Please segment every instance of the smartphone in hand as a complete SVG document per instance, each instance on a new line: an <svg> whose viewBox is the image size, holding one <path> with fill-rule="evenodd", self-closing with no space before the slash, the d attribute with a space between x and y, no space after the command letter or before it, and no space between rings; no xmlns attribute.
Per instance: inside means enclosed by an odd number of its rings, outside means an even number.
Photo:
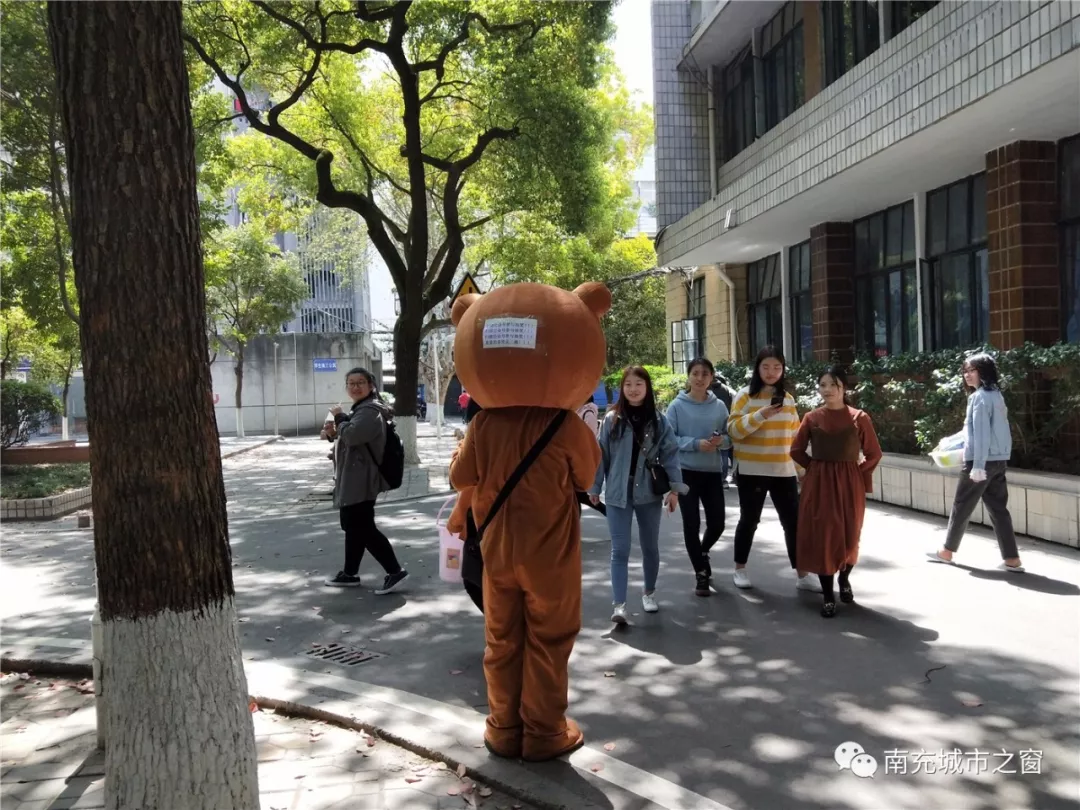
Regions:
<svg viewBox="0 0 1080 810"><path fill-rule="evenodd" d="M783 407L785 399L784 394L778 393L773 396L771 400L770 405L774 407Z"/></svg>

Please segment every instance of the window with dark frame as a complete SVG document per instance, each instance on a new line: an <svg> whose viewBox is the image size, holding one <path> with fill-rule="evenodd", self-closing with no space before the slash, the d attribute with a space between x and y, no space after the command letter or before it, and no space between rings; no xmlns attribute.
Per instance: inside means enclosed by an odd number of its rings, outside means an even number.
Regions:
<svg viewBox="0 0 1080 810"><path fill-rule="evenodd" d="M801 106L805 98L804 83L805 64L803 50L803 24L801 3L787 2L762 30L762 61L763 65L766 129L769 130Z"/></svg>
<svg viewBox="0 0 1080 810"><path fill-rule="evenodd" d="M855 222L855 268L856 352L877 357L918 349L918 307L915 247L914 206L912 201L881 211Z"/></svg>
<svg viewBox="0 0 1080 810"><path fill-rule="evenodd" d="M748 43L745 48L733 59L723 72L723 94L722 105L724 121L724 143L723 158L727 160L733 158L753 142L756 136L756 122L753 60L751 47Z"/></svg>
<svg viewBox="0 0 1080 810"><path fill-rule="evenodd" d="M1080 134L1061 141L1059 153L1059 168L1062 290L1062 332L1064 341L1080 343Z"/></svg>
<svg viewBox="0 0 1080 810"><path fill-rule="evenodd" d="M926 345L931 350L969 346L984 342L989 335L989 307L987 231L985 174L976 174L927 194L927 276L923 283Z"/></svg>
<svg viewBox="0 0 1080 810"><path fill-rule="evenodd" d="M822 4L822 15L825 49L825 85L830 84L874 52L880 45L879 23L877 5L866 0L836 0Z"/></svg>
<svg viewBox="0 0 1080 810"><path fill-rule="evenodd" d="M894 37L924 15L940 2L940 0L891 0L885 4L891 17L891 36Z"/></svg>
<svg viewBox="0 0 1080 810"><path fill-rule="evenodd" d="M685 371L687 365L692 359L705 356L705 320L706 316L705 295L705 280L703 276L693 280L687 287L687 318L672 323L672 367L675 372Z"/></svg>
<svg viewBox="0 0 1080 810"><path fill-rule="evenodd" d="M792 330L792 349L793 359L803 362L812 360L813 352L812 340L813 333L810 260L810 241L789 248L788 270L789 274L789 295Z"/></svg>
<svg viewBox="0 0 1080 810"><path fill-rule="evenodd" d="M752 354L756 355L763 347L770 345L782 347L782 310L780 254L776 253L748 265L748 298L749 332Z"/></svg>

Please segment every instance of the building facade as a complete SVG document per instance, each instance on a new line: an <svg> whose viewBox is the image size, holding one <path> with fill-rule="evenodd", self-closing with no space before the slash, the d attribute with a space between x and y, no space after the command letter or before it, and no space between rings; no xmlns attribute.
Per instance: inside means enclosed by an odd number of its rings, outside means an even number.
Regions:
<svg viewBox="0 0 1080 810"><path fill-rule="evenodd" d="M1080 2L976 2L913 0L770 2L674 0L652 3L659 261L685 271L668 276L669 359L676 368L698 353L717 359L747 359L765 344L781 345L792 360L941 349L989 342L1002 350L1033 342L1080 341Z"/></svg>

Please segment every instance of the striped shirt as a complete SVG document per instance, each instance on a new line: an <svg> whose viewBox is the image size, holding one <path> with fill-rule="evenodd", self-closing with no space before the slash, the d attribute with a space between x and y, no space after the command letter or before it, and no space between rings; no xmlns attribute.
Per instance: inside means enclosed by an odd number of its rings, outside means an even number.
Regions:
<svg viewBox="0 0 1080 810"><path fill-rule="evenodd" d="M759 412L770 405L773 392L772 386L765 386L754 398L750 396L748 387L742 388L735 397L728 422L728 431L733 443L737 472L747 475L775 477L790 477L796 475L796 467L791 458L790 449L800 424L794 397L789 393L785 394L784 406L780 412L767 419Z"/></svg>

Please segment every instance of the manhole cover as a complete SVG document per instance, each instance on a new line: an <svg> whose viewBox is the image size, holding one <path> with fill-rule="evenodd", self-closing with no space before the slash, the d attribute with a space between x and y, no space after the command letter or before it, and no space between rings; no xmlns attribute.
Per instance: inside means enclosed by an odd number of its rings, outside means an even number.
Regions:
<svg viewBox="0 0 1080 810"><path fill-rule="evenodd" d="M385 657L385 655L374 651L350 646L338 643L330 643L326 644L315 644L305 652L306 656L347 666L355 666L373 660Z"/></svg>

